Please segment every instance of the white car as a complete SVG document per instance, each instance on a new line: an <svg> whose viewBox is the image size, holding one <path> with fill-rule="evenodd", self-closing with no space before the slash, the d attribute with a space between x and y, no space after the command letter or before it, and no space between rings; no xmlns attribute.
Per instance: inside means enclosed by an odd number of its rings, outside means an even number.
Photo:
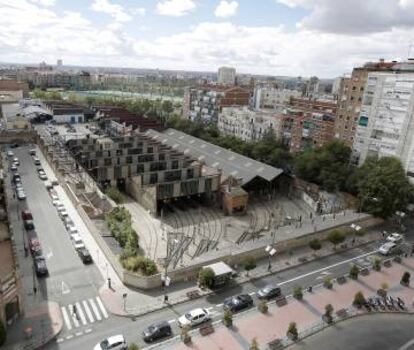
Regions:
<svg viewBox="0 0 414 350"><path fill-rule="evenodd" d="M387 235L386 241L391 242L397 244L402 243L404 239L404 236L401 234L397 233L393 233L388 236Z"/></svg>
<svg viewBox="0 0 414 350"><path fill-rule="evenodd" d="M58 213L62 220L66 217L68 217L68 213L66 209L64 208L60 210L59 209Z"/></svg>
<svg viewBox="0 0 414 350"><path fill-rule="evenodd" d="M380 254L385 255L389 255L392 251L397 245L395 243L391 242L387 242L382 245L381 246L378 251L379 251Z"/></svg>
<svg viewBox="0 0 414 350"><path fill-rule="evenodd" d="M123 335L115 335L103 340L94 347L94 350L126 350L127 348L127 344Z"/></svg>
<svg viewBox="0 0 414 350"><path fill-rule="evenodd" d="M52 203L60 201L59 200L59 198L57 194L55 193L50 193L51 199L52 199Z"/></svg>
<svg viewBox="0 0 414 350"><path fill-rule="evenodd" d="M55 201L53 198L52 203L53 205L58 208L59 206L64 205L59 201L61 200L56 199Z"/></svg>
<svg viewBox="0 0 414 350"><path fill-rule="evenodd" d="M13 157L14 155L14 154L10 149L7 153L8 158L9 157Z"/></svg>
<svg viewBox="0 0 414 350"><path fill-rule="evenodd" d="M48 179L46 174L43 172L39 172L39 178L44 181Z"/></svg>
<svg viewBox="0 0 414 350"><path fill-rule="evenodd" d="M69 216L68 216L63 219L64 225L67 230L69 230L69 228L74 227L74 224L72 220Z"/></svg>
<svg viewBox="0 0 414 350"><path fill-rule="evenodd" d="M72 235L79 234L79 233L77 229L74 225L72 227L72 225L67 228L68 233L72 236Z"/></svg>
<svg viewBox="0 0 414 350"><path fill-rule="evenodd" d="M14 165L19 166L20 164L20 162L18 158L16 157L14 157L13 160L13 164L16 164Z"/></svg>
<svg viewBox="0 0 414 350"><path fill-rule="evenodd" d="M85 248L85 246L83 241L81 237L78 233L76 233L70 236L75 249L78 250L84 248Z"/></svg>
<svg viewBox="0 0 414 350"><path fill-rule="evenodd" d="M17 197L19 200L23 200L26 199L26 195L24 191L22 190L18 190L17 193Z"/></svg>
<svg viewBox="0 0 414 350"><path fill-rule="evenodd" d="M210 320L210 316L208 311L206 309L202 308L196 308L185 314L181 316L178 320L178 324L180 327L187 326L193 327L194 326L201 324Z"/></svg>

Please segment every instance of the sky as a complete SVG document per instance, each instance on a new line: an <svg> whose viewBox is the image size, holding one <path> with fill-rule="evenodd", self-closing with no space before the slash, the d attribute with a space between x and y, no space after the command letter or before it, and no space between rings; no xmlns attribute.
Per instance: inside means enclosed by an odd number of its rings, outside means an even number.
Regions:
<svg viewBox="0 0 414 350"><path fill-rule="evenodd" d="M215 71L221 66L233 66L241 73L273 75L336 77L350 72L352 67L381 58L392 60L405 60L411 52L414 57L414 0L0 0L0 62L35 63L44 61L54 64L59 58L69 65L172 69L182 70Z"/></svg>

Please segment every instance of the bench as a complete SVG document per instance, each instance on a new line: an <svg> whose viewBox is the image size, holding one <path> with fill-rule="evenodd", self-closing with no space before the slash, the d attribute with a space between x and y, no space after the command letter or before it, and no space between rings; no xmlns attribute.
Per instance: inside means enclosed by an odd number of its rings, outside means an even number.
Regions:
<svg viewBox="0 0 414 350"><path fill-rule="evenodd" d="M186 296L190 299L194 299L199 297L200 295L199 291L197 290L193 290L188 292L187 291Z"/></svg>
<svg viewBox="0 0 414 350"><path fill-rule="evenodd" d="M341 276L336 279L337 283L341 285L345 283L346 283L346 278L345 276Z"/></svg>
<svg viewBox="0 0 414 350"><path fill-rule="evenodd" d="M279 296L276 300L276 305L280 307L281 306L287 305L287 300L285 296Z"/></svg>
<svg viewBox="0 0 414 350"><path fill-rule="evenodd" d="M210 323L202 325L199 329L199 331L202 336L205 336L214 333L214 328L212 324Z"/></svg>
<svg viewBox="0 0 414 350"><path fill-rule="evenodd" d="M343 309L340 309L336 311L336 315L341 318L343 318L347 316L348 314L347 310L345 308L341 308Z"/></svg>

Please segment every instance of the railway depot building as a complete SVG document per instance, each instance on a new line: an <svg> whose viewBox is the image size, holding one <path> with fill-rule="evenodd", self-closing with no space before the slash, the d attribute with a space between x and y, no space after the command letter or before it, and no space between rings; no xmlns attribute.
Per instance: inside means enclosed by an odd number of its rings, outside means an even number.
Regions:
<svg viewBox="0 0 414 350"><path fill-rule="evenodd" d="M206 166L189 156L143 134L138 132L132 136L74 139L67 142L69 150L79 164L102 186L117 186L124 190L142 205L153 213L159 213L162 204L181 197L200 196L214 197L219 189L221 172Z"/></svg>

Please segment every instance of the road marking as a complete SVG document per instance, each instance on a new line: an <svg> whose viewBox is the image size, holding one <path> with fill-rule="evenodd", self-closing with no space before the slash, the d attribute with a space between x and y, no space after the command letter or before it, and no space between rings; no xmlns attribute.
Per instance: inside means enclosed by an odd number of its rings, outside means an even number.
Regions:
<svg viewBox="0 0 414 350"><path fill-rule="evenodd" d="M79 302L77 302L76 305L77 311L80 317L82 324L85 325L87 324L87 321L85 316L82 310L81 306Z"/></svg>
<svg viewBox="0 0 414 350"><path fill-rule="evenodd" d="M85 330L84 333L87 334L92 332L92 330L93 329L89 328Z"/></svg>
<svg viewBox="0 0 414 350"><path fill-rule="evenodd" d="M216 307L222 307L224 305L222 304L217 304Z"/></svg>
<svg viewBox="0 0 414 350"><path fill-rule="evenodd" d="M86 301L84 299L83 304L84 308L88 318L90 322L90 323L94 323L95 321L95 319L94 319L92 314Z"/></svg>
<svg viewBox="0 0 414 350"><path fill-rule="evenodd" d="M75 327L78 328L80 325L78 320L74 312L73 311L73 306L74 305L70 304L68 306L69 311L71 315L71 317Z"/></svg>
<svg viewBox="0 0 414 350"><path fill-rule="evenodd" d="M99 298L101 297L96 297L97 302L102 313L104 317L104 318L108 318L109 317L103 304L101 299Z"/></svg>
<svg viewBox="0 0 414 350"><path fill-rule="evenodd" d="M102 318L97 308L97 307L92 299L88 299L93 311L95 315L99 322L100 320L101 322Z"/></svg>
<svg viewBox="0 0 414 350"><path fill-rule="evenodd" d="M66 294L70 293L70 290L67 284L63 281L62 280L61 287L62 294Z"/></svg>
<svg viewBox="0 0 414 350"><path fill-rule="evenodd" d="M83 335L83 332L78 332L74 334L76 335L74 336L79 336Z"/></svg>
<svg viewBox="0 0 414 350"><path fill-rule="evenodd" d="M205 310L209 311L213 309L213 307L207 307L209 308L205 308Z"/></svg>
<svg viewBox="0 0 414 350"><path fill-rule="evenodd" d="M172 323L176 322L176 319L171 319L173 320L169 320L168 323L172 324Z"/></svg>
<svg viewBox="0 0 414 350"><path fill-rule="evenodd" d="M60 343L64 341L64 339L62 338L58 338L57 340L56 338L56 343Z"/></svg>
<svg viewBox="0 0 414 350"><path fill-rule="evenodd" d="M67 341L68 340L73 338L75 336L71 335L67 335L69 336L66 336Z"/></svg>
<svg viewBox="0 0 414 350"><path fill-rule="evenodd" d="M256 294L256 292L253 292L249 293L250 296L252 296Z"/></svg>
<svg viewBox="0 0 414 350"><path fill-rule="evenodd" d="M320 273L329 269L345 264L360 258L375 254L378 251L375 251L367 253L347 260L342 261L326 267L307 273L279 283L279 286L287 284L301 279L315 274Z"/></svg>
<svg viewBox="0 0 414 350"><path fill-rule="evenodd" d="M67 330L71 330L72 328L72 326L70 322L69 317L65 308L66 307L61 307L61 309L63 316L66 326L69 329Z"/></svg>

